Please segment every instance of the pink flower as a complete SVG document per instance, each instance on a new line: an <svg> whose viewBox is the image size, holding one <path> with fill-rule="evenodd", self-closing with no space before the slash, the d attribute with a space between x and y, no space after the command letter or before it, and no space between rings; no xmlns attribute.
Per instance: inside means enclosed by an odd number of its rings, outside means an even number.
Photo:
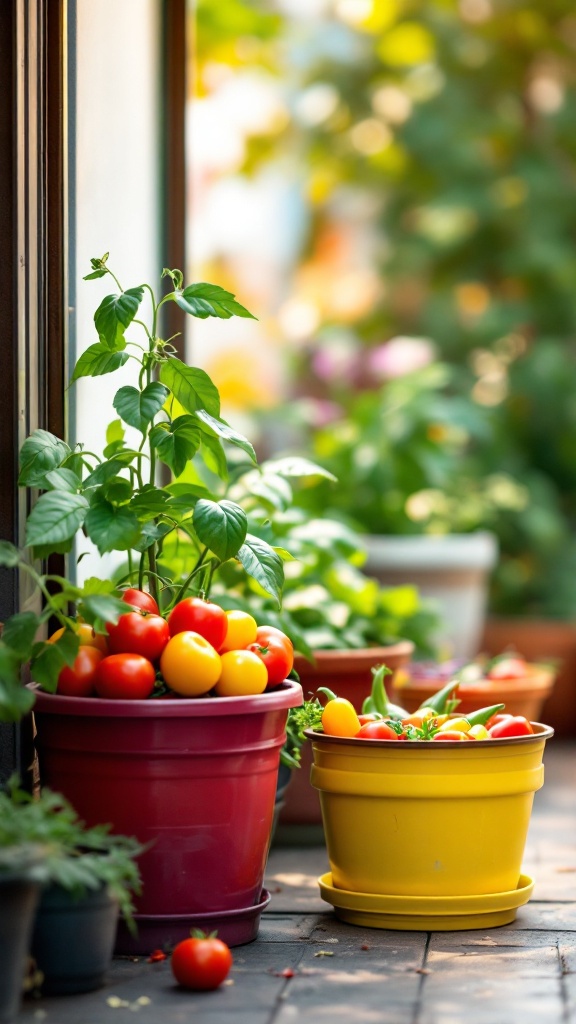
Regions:
<svg viewBox="0 0 576 1024"><path fill-rule="evenodd" d="M388 379L402 376L423 368L431 363L436 357L435 345L429 339L403 336L398 336L378 346L370 351L367 357L367 361L370 371L379 379Z"/></svg>

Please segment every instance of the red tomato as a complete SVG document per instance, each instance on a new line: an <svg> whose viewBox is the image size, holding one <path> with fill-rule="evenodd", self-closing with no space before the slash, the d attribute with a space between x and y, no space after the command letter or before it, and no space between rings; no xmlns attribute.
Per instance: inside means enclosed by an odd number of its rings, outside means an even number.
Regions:
<svg viewBox="0 0 576 1024"><path fill-rule="evenodd" d="M277 685L287 677L292 669L294 661L293 650L281 641L270 636L264 643L258 642L247 645L247 650L254 652L262 661L266 667L268 674L268 688Z"/></svg>
<svg viewBox="0 0 576 1024"><path fill-rule="evenodd" d="M375 713L370 713L366 714L362 714L358 716L359 721L361 725L364 725L371 722L375 722L380 720Z"/></svg>
<svg viewBox="0 0 576 1024"><path fill-rule="evenodd" d="M159 614L159 608L157 603L151 595L143 591L133 588L129 588L121 594L121 599L127 603L141 610L154 614Z"/></svg>
<svg viewBox="0 0 576 1024"><path fill-rule="evenodd" d="M527 664L524 658L520 656L511 656L498 659L488 670L486 674L487 678L493 680L517 679L526 676L527 670Z"/></svg>
<svg viewBox="0 0 576 1024"><path fill-rule="evenodd" d="M466 741L467 739L466 733L455 730L451 731L438 732L432 736L432 741Z"/></svg>
<svg viewBox="0 0 576 1024"><path fill-rule="evenodd" d="M534 731L530 722L524 716L512 716L494 724L488 730L491 738L502 738L529 735L533 734Z"/></svg>
<svg viewBox="0 0 576 1024"><path fill-rule="evenodd" d="M225 611L216 604L197 597L191 597L184 599L174 606L168 617L168 622L171 636L188 631L194 632L205 638L218 651L225 639L228 626L228 622Z"/></svg>
<svg viewBox="0 0 576 1024"><path fill-rule="evenodd" d="M500 713L491 717L486 724L486 728L489 729L498 722L504 721L513 717L510 713Z"/></svg>
<svg viewBox="0 0 576 1024"><path fill-rule="evenodd" d="M107 631L109 635L109 646L112 653L130 653L139 654L151 661L157 660L170 639L169 625L165 619L155 614L144 614L136 611L121 615L116 625L107 624Z"/></svg>
<svg viewBox="0 0 576 1024"><path fill-rule="evenodd" d="M356 738L382 740L397 740L399 735L388 725L384 722L380 721L373 721L362 725L361 729L356 734Z"/></svg>
<svg viewBox="0 0 576 1024"><path fill-rule="evenodd" d="M280 642L287 646L289 650L293 650L293 643L287 635L279 629L275 627L267 625L263 625L258 627L256 635L256 642L264 646L268 640L272 639Z"/></svg>
<svg viewBox="0 0 576 1024"><path fill-rule="evenodd" d="M102 652L93 646L80 644L76 658L72 666L65 666L61 671L58 678L57 693L64 696L72 696L85 697L95 694L95 683L98 667L104 656Z"/></svg>
<svg viewBox="0 0 576 1024"><path fill-rule="evenodd" d="M194 937L184 940L177 944L172 954L171 961L172 971L177 982L184 987L197 990L212 990L218 987L227 977L233 962L232 955L228 946L222 941L215 937Z"/></svg>
<svg viewBox="0 0 576 1024"><path fill-rule="evenodd" d="M154 689L156 672L152 662L141 655L133 653L119 653L107 656L100 661L96 675L95 685L98 695L103 698L116 699L147 699Z"/></svg>

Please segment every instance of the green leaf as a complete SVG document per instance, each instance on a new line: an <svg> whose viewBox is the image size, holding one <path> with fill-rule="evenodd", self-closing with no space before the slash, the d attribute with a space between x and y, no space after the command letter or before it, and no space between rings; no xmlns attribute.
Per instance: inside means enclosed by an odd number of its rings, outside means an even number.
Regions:
<svg viewBox="0 0 576 1024"><path fill-rule="evenodd" d="M161 365L159 376L162 382L167 386L178 401L188 413L194 413L199 409L205 409L213 416L218 417L220 412L220 400L218 390L207 373L199 368L188 366L176 357L173 357Z"/></svg>
<svg viewBox="0 0 576 1024"><path fill-rule="evenodd" d="M48 489L64 491L70 493L77 493L81 486L81 479L74 471L61 467L46 474L44 484Z"/></svg>
<svg viewBox="0 0 576 1024"><path fill-rule="evenodd" d="M20 556L18 549L10 542L2 540L0 543L0 565L9 568L14 568L19 564Z"/></svg>
<svg viewBox="0 0 576 1024"><path fill-rule="evenodd" d="M208 427L210 432L225 441L239 447L247 453L254 462L256 462L256 454L252 445L249 440L239 433L234 430L223 420L214 417L204 410L198 410L195 415L197 419L201 421L203 427Z"/></svg>
<svg viewBox="0 0 576 1024"><path fill-rule="evenodd" d="M228 476L228 468L225 453L219 439L211 434L205 433L202 438L203 457L208 468L223 480L227 480Z"/></svg>
<svg viewBox="0 0 576 1024"><path fill-rule="evenodd" d="M266 461L261 467L264 473L270 472L283 477L321 477L337 483L337 478L330 472L324 468L305 458L298 456L289 456L279 459Z"/></svg>
<svg viewBox="0 0 576 1024"><path fill-rule="evenodd" d="M78 592L78 598L83 599L87 596L94 594L113 594L116 589L115 585L111 580L107 579L103 580L98 577L89 577L84 582L82 587Z"/></svg>
<svg viewBox="0 0 576 1024"><path fill-rule="evenodd" d="M200 498L194 509L193 520L194 529L200 541L216 554L221 561L225 561L237 555L245 539L247 530L247 518L243 509L233 502L225 500L217 502Z"/></svg>
<svg viewBox="0 0 576 1024"><path fill-rule="evenodd" d="M2 642L14 652L22 660L29 658L32 646L41 621L35 613L30 611L14 614L5 622L2 633Z"/></svg>
<svg viewBox="0 0 576 1024"><path fill-rule="evenodd" d="M107 346L100 342L91 345L82 353L77 362L70 382L72 382L82 377L93 377L113 372L126 363L129 357L127 352L122 351L125 345L124 339L118 339L115 350L111 351Z"/></svg>
<svg viewBox="0 0 576 1024"><path fill-rule="evenodd" d="M79 637L71 630L67 630L55 643L46 642L38 644L37 651L32 658L30 668L31 678L49 692L56 692L59 674L66 665L72 665L77 655L79 644Z"/></svg>
<svg viewBox="0 0 576 1024"><path fill-rule="evenodd" d="M101 626L106 622L116 623L121 615L126 613L127 606L125 602L109 593L94 591L86 594L86 585L78 606L83 618L92 625L96 627Z"/></svg>
<svg viewBox="0 0 576 1024"><path fill-rule="evenodd" d="M120 419L118 419L110 422L107 427L106 432L106 440L107 446L117 442L123 442L125 437L125 430Z"/></svg>
<svg viewBox="0 0 576 1024"><path fill-rule="evenodd" d="M32 548L32 556L34 560L44 559L53 554L68 554L72 549L74 541L74 536L60 543L44 544L35 544Z"/></svg>
<svg viewBox="0 0 576 1024"><path fill-rule="evenodd" d="M282 560L273 548L266 542L251 534L247 534L245 542L238 552L237 557L247 573L257 581L268 594L275 598L279 608L281 605L281 598L284 581L284 572Z"/></svg>
<svg viewBox="0 0 576 1024"><path fill-rule="evenodd" d="M133 489L130 481L120 476L116 476L107 481L102 487L102 493L105 499L113 505L118 506L127 504L130 500L133 494Z"/></svg>
<svg viewBox="0 0 576 1024"><path fill-rule="evenodd" d="M48 431L37 429L24 442L20 451L20 466L19 485L36 486L42 483L46 474L60 465L71 451L66 443Z"/></svg>
<svg viewBox="0 0 576 1024"><path fill-rule="evenodd" d="M141 519L149 519L168 511L168 503L171 496L169 491L158 488L152 485L145 485L144 488L134 495L130 502L130 507L135 514Z"/></svg>
<svg viewBox="0 0 576 1024"><path fill-rule="evenodd" d="M236 301L233 294L216 285L205 283L196 283L186 287L182 292L174 291L174 300L182 310L191 315L204 319L210 317L215 317L227 319L234 315L245 318L257 319L253 315Z"/></svg>
<svg viewBox="0 0 576 1024"><path fill-rule="evenodd" d="M170 423L162 423L153 427L150 432L150 440L161 460L171 468L177 477L183 472L187 462L191 459L200 446L201 438L201 432L195 420L191 415L186 414L178 417Z"/></svg>
<svg viewBox="0 0 576 1024"><path fill-rule="evenodd" d="M162 539L174 529L173 525L168 523L155 523L149 521L142 526L141 531L141 536L139 540L134 546L137 551L143 552L154 543Z"/></svg>
<svg viewBox="0 0 576 1024"><path fill-rule="evenodd" d="M168 388L156 381L151 381L142 391L130 386L126 386L119 389L114 398L113 403L114 408L125 422L145 434L148 425L163 405L169 393Z"/></svg>
<svg viewBox="0 0 576 1024"><path fill-rule="evenodd" d="M20 676L20 659L7 646L0 642L0 722L18 722L33 706L35 699L33 692L23 686Z"/></svg>
<svg viewBox="0 0 576 1024"><path fill-rule="evenodd" d="M84 480L83 485L84 491L101 485L111 478L118 475L120 470L126 467L139 453L127 450L117 454L107 461L102 463Z"/></svg>
<svg viewBox="0 0 576 1024"><path fill-rule="evenodd" d="M73 538L85 519L88 508L88 500L82 495L58 491L51 491L41 495L28 518L26 526L26 545L33 545L40 544L45 545L58 544Z"/></svg>
<svg viewBox="0 0 576 1024"><path fill-rule="evenodd" d="M145 290L141 286L124 291L120 294L106 296L94 314L95 325L102 343L114 351L124 348L125 342L123 337L124 329L129 326L136 314Z"/></svg>
<svg viewBox="0 0 576 1024"><path fill-rule="evenodd" d="M140 526L137 518L128 506L115 507L100 494L96 494L87 514L85 522L85 528L90 538L96 545L101 554L114 550L128 550L136 545L140 535Z"/></svg>

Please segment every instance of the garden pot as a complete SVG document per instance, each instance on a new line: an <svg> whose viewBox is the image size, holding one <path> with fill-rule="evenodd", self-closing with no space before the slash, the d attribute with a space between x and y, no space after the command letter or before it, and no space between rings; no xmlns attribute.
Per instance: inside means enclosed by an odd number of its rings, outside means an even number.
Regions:
<svg viewBox="0 0 576 1024"><path fill-rule="evenodd" d="M48 887L42 894L38 908L32 937L31 952L38 969L42 974L41 992L46 995L88 992L103 986L112 959L118 914L118 903L105 886L78 895L55 884Z"/></svg>
<svg viewBox="0 0 576 1024"><path fill-rule="evenodd" d="M401 536L369 535L361 538L368 553L364 571L387 586L416 585L422 597L436 601L442 624L437 640L440 646L447 648L445 656L471 660L478 652L484 624L490 574L496 563L498 551L496 537L488 531L479 531L468 534Z"/></svg>
<svg viewBox="0 0 576 1024"><path fill-rule="evenodd" d="M32 880L24 874L0 877L0 1024L9 1024L16 1019L22 995L35 912L40 893L40 883Z"/></svg>
<svg viewBox="0 0 576 1024"><path fill-rule="evenodd" d="M450 927L485 927L489 916L494 913L493 924L513 921L518 905L530 897L531 879L521 880L521 865L535 792L543 785L542 756L546 740L554 734L550 728L536 723L534 736L472 742L407 742L346 739L310 732L314 760L311 783L319 790L331 877L324 880L324 893L343 919L352 921L356 912L372 911L374 927L437 929L439 919L450 918ZM348 897L339 898L339 891L364 896L363 907L350 908Z"/></svg>
<svg viewBox="0 0 576 1024"><path fill-rule="evenodd" d="M313 697L320 685L331 689L339 696L350 700L359 712L365 697L369 696L372 680L372 667L382 664L387 665L394 674L409 662L414 649L413 642L406 640L401 640L391 645L357 650L352 649L316 651L314 665L298 654L295 659L295 668L299 675L305 699ZM292 771L292 777L286 793L277 831L278 843L323 843L322 818L318 795L310 784L310 772L312 757L309 743L302 747L301 767Z"/></svg>
<svg viewBox="0 0 576 1024"><path fill-rule="evenodd" d="M543 665L528 665L525 676L517 679L503 680L480 679L472 682L460 683L457 696L460 702L457 708L459 714L465 715L480 708L501 703L505 704L506 713L523 716L532 721L540 721L544 704L552 691L556 674L553 668ZM434 694L447 684L448 680L438 677L416 678L408 673L404 676L397 676L393 686L393 700L410 712L417 710Z"/></svg>
<svg viewBox="0 0 576 1024"><path fill-rule="evenodd" d="M264 898L262 884L272 825L280 752L284 742L287 708L301 704L303 691L297 683L287 681L274 690L257 696L133 701L62 697L38 692L35 710L41 783L63 793L88 825L109 822L115 832L134 836L149 846L139 860L144 887L136 906L137 939L120 928L116 952L145 953L159 945L171 945L190 934L200 915L209 915L217 929L220 914L225 923L232 912L242 919L235 929L235 945L254 938Z"/></svg>

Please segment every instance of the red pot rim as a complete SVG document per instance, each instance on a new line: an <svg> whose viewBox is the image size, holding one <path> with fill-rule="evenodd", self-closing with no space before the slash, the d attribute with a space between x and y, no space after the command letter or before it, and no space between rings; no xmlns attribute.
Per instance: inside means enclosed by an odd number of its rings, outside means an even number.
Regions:
<svg viewBox="0 0 576 1024"><path fill-rule="evenodd" d="M437 752L448 749L462 751L465 757L465 751L473 751L479 748L507 745L517 745L536 740L549 740L554 734L554 729L542 723L532 722L535 731L532 735L496 738L474 742L465 742L454 740L449 740L438 743L428 740L420 740L401 743L396 740L379 740L373 739L367 740L355 737L340 737L309 730L303 732L309 740L321 740L338 745L352 745L357 747L360 743L367 751L373 748L387 748L399 746L408 749L426 749L435 751L434 756L440 756Z"/></svg>
<svg viewBox="0 0 576 1024"><path fill-rule="evenodd" d="M140 700L117 700L94 697L71 697L43 692L34 684L29 684L36 698L33 710L41 713L96 717L179 718L213 717L244 714L256 714L299 706L303 701L303 693L300 684L292 680L286 680L275 689L258 695L229 697L211 697Z"/></svg>
<svg viewBox="0 0 576 1024"><path fill-rule="evenodd" d="M314 650L313 655L316 665L325 665L337 661L345 660L352 663L364 664L368 661L375 665L381 662L385 662L386 658L402 656L409 657L414 652L414 643L409 640L400 640L394 644L356 649L352 648L346 648L319 650ZM296 654L295 659L295 666L304 666L313 667L312 663L301 654Z"/></svg>

